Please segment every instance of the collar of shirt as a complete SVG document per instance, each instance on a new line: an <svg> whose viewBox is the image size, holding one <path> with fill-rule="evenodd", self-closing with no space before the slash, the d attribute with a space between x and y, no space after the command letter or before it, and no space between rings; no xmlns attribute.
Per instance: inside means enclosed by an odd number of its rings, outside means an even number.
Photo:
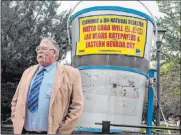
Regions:
<svg viewBox="0 0 181 135"><path fill-rule="evenodd" d="M40 65L38 71L38 72L42 70L42 68L45 68L47 73L48 72L50 71L56 66L56 62L55 62L50 65L46 67L44 67Z"/></svg>

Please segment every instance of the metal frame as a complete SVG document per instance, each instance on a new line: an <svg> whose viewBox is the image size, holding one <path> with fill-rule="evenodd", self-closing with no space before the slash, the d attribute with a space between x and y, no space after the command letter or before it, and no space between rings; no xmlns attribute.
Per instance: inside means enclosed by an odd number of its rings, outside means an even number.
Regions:
<svg viewBox="0 0 181 135"><path fill-rule="evenodd" d="M126 127L141 128L145 128L149 129L147 128L156 129L163 129L168 130L166 129L171 130L176 130L180 132L181 135L181 128L170 128L166 127L154 126L141 126L131 125L117 124L111 124L110 121L102 121L102 123L94 123L97 125L102 125L102 134L110 134L110 128L111 126L120 127Z"/></svg>
<svg viewBox="0 0 181 135"><path fill-rule="evenodd" d="M148 92L148 101L147 116L147 126L152 126L153 112L153 107L154 99L153 101L154 97L154 91L152 87L149 87ZM149 72L149 76L150 78L154 78L154 73L158 70L154 69L150 69ZM147 134L151 134L152 130L152 128L147 128L146 131Z"/></svg>

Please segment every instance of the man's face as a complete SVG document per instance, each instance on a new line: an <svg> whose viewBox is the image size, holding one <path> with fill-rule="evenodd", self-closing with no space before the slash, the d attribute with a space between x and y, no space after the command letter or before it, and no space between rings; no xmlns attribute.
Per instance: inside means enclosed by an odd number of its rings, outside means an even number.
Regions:
<svg viewBox="0 0 181 135"><path fill-rule="evenodd" d="M52 44L52 41L48 40L42 40L40 44L36 49L37 53L37 60L40 65L45 67L51 64L56 61L56 53L55 48Z"/></svg>

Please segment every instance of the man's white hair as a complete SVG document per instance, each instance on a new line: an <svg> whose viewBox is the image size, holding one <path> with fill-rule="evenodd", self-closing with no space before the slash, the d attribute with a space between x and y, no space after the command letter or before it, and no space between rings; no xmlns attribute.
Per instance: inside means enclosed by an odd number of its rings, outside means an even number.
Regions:
<svg viewBox="0 0 181 135"><path fill-rule="evenodd" d="M51 41L54 48L56 52L56 59L57 61L59 57L59 53L60 49L57 42L51 38L42 38L42 40L47 40Z"/></svg>

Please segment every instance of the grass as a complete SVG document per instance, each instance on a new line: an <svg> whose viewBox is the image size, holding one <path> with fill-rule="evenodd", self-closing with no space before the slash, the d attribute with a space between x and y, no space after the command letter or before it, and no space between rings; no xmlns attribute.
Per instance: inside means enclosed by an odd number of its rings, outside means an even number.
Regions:
<svg viewBox="0 0 181 135"><path fill-rule="evenodd" d="M161 132L166 134L169 133L168 130L162 129L161 128ZM175 130L170 130L171 133L177 133L179 131ZM143 132L146 132L146 128L141 128L142 133ZM166 124L160 124L160 127L166 127ZM156 132L156 129L152 129L152 132ZM173 128L175 127L172 126L168 126ZM148 126L144 124L143 124L143 126ZM157 126L155 124L151 126Z"/></svg>

